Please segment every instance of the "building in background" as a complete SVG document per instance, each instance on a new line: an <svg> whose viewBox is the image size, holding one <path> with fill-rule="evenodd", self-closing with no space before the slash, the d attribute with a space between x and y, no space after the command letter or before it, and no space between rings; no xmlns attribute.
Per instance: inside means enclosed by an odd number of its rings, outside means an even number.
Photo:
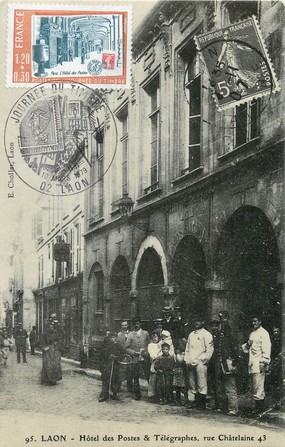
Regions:
<svg viewBox="0 0 285 447"><path fill-rule="evenodd" d="M50 315L55 314L59 321L64 334L64 356L79 359L82 342L82 300L83 278L83 263L84 241L82 235L84 226L83 222L84 216L82 208L83 195L76 195L72 197L47 197L43 195L40 198L34 218L34 237L38 242L36 254L37 268L37 276L33 291L36 306L35 317L39 335L41 334Z"/></svg>
<svg viewBox="0 0 285 447"><path fill-rule="evenodd" d="M282 45L284 41L284 18L281 2L232 2L227 1L191 2L187 1L167 2L161 1L147 15L133 37L133 76L131 90L120 90L105 94L116 123L106 120L94 147L94 174L104 172L97 184L86 193L85 210L85 225L86 261L83 275L84 305L84 342L86 350L96 362L96 349L106 328L118 329L120 320L138 315L142 318L144 327L151 330L153 318L160 317L164 305L180 305L191 330L192 315L199 312L208 320L221 309L228 309L239 343L247 339L251 314L262 312L265 326L270 332L274 323L281 326L284 276L284 121L284 89L277 93L223 112L217 111L209 86L209 79L197 53L194 35L216 30L254 15L258 19L278 80L284 77ZM111 149L117 141L115 158Z"/></svg>

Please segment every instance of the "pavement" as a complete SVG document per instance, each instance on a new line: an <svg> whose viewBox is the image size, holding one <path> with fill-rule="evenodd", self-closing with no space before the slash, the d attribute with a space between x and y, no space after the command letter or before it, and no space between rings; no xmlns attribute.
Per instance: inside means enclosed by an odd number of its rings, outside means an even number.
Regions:
<svg viewBox="0 0 285 447"><path fill-rule="evenodd" d="M88 447L97 443L97 447L132 447L136 446L167 447L171 444L176 447L184 443L182 436L186 439L185 444L190 443L191 447L207 447L209 443L217 447L227 447L231 444L224 442L226 437L252 437L254 441L238 443L243 447L257 447L262 442L263 447L280 447L284 440L282 428L273 417L265 420L263 417L258 420L246 417L227 415L208 410L202 413L195 410L188 410L183 407L163 406L147 401L146 382L142 380L142 400L138 402L133 399L133 395L123 387L120 393L120 401L98 402L101 386L99 371L87 368L80 368L79 362L62 358L63 379L54 386L41 385L40 376L42 364L40 354L33 356L28 352L26 364L16 362L16 353L12 352L9 357L7 369L0 369L0 447L23 447L28 444L41 447L43 441L45 446L57 439L48 438L62 436L67 438L65 442L66 447ZM153 442L144 442L148 439Z"/></svg>
<svg viewBox="0 0 285 447"><path fill-rule="evenodd" d="M265 412L255 418L256 421L265 422L270 424L274 424L281 427L285 428L285 409L284 398L283 401L283 405L278 407L276 410L276 405L272 405L271 407L267 408ZM100 371L95 369L89 368L80 368L80 362L75 360L62 357L62 362L66 363L75 367L74 372L78 374L82 374L95 379L100 380L101 376ZM251 398L248 394L247 396L239 396L239 406L245 409L245 413L248 413L250 408L252 404ZM147 391L147 380L140 380L142 390ZM42 353L38 352L39 356Z"/></svg>

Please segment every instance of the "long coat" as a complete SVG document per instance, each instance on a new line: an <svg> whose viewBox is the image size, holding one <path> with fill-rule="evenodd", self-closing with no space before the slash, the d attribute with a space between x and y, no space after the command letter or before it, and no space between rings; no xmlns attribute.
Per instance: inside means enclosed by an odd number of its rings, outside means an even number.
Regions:
<svg viewBox="0 0 285 447"><path fill-rule="evenodd" d="M27 331L24 329L17 329L14 336L15 340L15 344L17 349L25 349L26 347L26 341L28 337Z"/></svg>

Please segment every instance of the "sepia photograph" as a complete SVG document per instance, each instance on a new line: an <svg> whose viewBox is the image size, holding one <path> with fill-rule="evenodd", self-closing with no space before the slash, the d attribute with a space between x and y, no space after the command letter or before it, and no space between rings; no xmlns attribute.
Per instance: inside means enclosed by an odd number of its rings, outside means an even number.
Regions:
<svg viewBox="0 0 285 447"><path fill-rule="evenodd" d="M0 230L0 444L4 447L92 447L237 447L280 447L284 444L285 326L284 116L285 112L285 1L279 0L150 0L18 1L2 0L0 4L1 41L1 134L2 138L0 188L1 221Z"/></svg>

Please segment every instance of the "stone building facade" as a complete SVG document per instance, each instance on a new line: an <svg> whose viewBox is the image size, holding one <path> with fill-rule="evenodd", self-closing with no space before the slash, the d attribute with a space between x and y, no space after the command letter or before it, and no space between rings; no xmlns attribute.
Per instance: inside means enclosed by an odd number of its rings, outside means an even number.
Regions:
<svg viewBox="0 0 285 447"><path fill-rule="evenodd" d="M160 316L165 305L180 305L190 329L193 314L202 312L207 322L222 309L229 309L231 322L240 342L246 340L250 327L250 316L257 311L262 314L265 327L271 331L273 324L282 325L284 317L284 211L284 90L225 112L217 111L209 86L208 76L196 50L194 35L214 30L256 15L278 79L284 78L284 16L281 2L214 2L162 2L157 4L144 20L133 36L132 86L130 90L121 90L105 93L110 111L96 145L95 167L104 173L86 196L85 211L85 230L86 256L83 277L83 337L86 351L101 341L104 328L118 329L120 320L140 315L147 330L152 328L153 319ZM132 213L127 219L121 218L119 206L127 196L133 203Z"/></svg>
<svg viewBox="0 0 285 447"><path fill-rule="evenodd" d="M84 243L82 235L84 227L84 216L82 204L82 196L78 195L70 197L49 197L41 195L40 199L33 217L33 238L38 242L34 257L36 261L36 276L33 289L35 304L35 323L40 337L51 314L55 314L63 330L64 336L64 356L79 360L82 343L82 301L83 279ZM61 243L67 244L68 250L68 257L57 261L56 246Z"/></svg>

